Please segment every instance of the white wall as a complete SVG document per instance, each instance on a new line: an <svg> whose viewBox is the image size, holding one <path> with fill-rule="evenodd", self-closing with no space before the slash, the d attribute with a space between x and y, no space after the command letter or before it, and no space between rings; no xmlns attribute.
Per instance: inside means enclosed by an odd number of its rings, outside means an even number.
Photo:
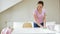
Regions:
<svg viewBox="0 0 60 34"><path fill-rule="evenodd" d="M10 10L11 12L11 9L10 9L6 11L8 13L5 13L5 12L0 15L0 24L1 22L0 26L1 28L0 29L1 29L7 26L7 21L11 20L11 14L9 13L12 13L8 11Z"/></svg>
<svg viewBox="0 0 60 34"><path fill-rule="evenodd" d="M7 26L5 24L5 22L11 22L16 21L20 22L25 21L35 21L33 19L33 15L32 14L37 4L35 4L39 1L37 0L24 0L23 2L19 3L11 8L10 8L7 10L1 13L0 12L1 16L0 15L1 19L0 23L2 23L2 27L3 27ZM60 19L59 21L60 17L59 14L60 16L59 7L59 0L43 0L45 3L46 12L47 16L47 21L56 21L56 23L60 23ZM5 26L3 26L4 24Z"/></svg>
<svg viewBox="0 0 60 34"><path fill-rule="evenodd" d="M59 1L59 12L60 10L60 0Z"/></svg>
<svg viewBox="0 0 60 34"><path fill-rule="evenodd" d="M45 3L46 10L47 12L46 11L47 17L47 21L56 21L56 23L60 23L59 18L60 18L59 15L60 17L59 6L59 0L46 0Z"/></svg>
<svg viewBox="0 0 60 34"><path fill-rule="evenodd" d="M1 16L0 18L0 32L1 30Z"/></svg>
<svg viewBox="0 0 60 34"><path fill-rule="evenodd" d="M22 1L23 0L0 0L0 12L1 12L9 8Z"/></svg>
<svg viewBox="0 0 60 34"><path fill-rule="evenodd" d="M59 13L60 11L60 0L59 1Z"/></svg>

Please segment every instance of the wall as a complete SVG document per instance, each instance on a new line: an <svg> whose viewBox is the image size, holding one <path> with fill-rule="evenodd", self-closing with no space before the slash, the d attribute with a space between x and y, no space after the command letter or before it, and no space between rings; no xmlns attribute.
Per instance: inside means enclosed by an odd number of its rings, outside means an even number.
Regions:
<svg viewBox="0 0 60 34"><path fill-rule="evenodd" d="M0 12L1 16L0 15L1 19L0 23L2 23L1 27L2 25L2 28L6 26L6 22L11 22L18 21L16 22L29 21L34 21L33 18L33 14L32 16L34 9L35 11L36 6L38 1L36 0L24 0L23 2L19 3L5 11L1 13ZM47 21L56 21L56 23L60 23L59 18L60 20L60 16L58 15L60 15L59 8L59 0L43 0L45 3L45 5L47 17L47 19L46 17ZM53 4L53 2L54 2L54 3ZM13 24L13 23L12 22L12 24ZM3 27L3 25L4 25L4 26Z"/></svg>
<svg viewBox="0 0 60 34"><path fill-rule="evenodd" d="M60 0L59 1L59 12L60 10Z"/></svg>
<svg viewBox="0 0 60 34"><path fill-rule="evenodd" d="M1 31L1 16L0 18L0 33Z"/></svg>
<svg viewBox="0 0 60 34"><path fill-rule="evenodd" d="M60 0L59 1L59 14L60 12Z"/></svg>
<svg viewBox="0 0 60 34"><path fill-rule="evenodd" d="M12 15L11 15L12 13L11 13L11 9L8 10L0 15L0 17L1 19L0 19L0 22L1 24L0 24L0 29L4 28L5 27L7 26L7 22L11 20ZM9 11L10 10L10 12ZM11 13L11 14L10 13ZM13 23L12 24L13 24Z"/></svg>
<svg viewBox="0 0 60 34"><path fill-rule="evenodd" d="M59 0L46 0L45 3L46 11L47 17L47 21L56 21L56 23L60 23L59 18L60 20L60 16L59 13L60 15L59 8Z"/></svg>
<svg viewBox="0 0 60 34"><path fill-rule="evenodd" d="M23 0L0 0L0 12L2 12L7 9L9 8L22 1Z"/></svg>

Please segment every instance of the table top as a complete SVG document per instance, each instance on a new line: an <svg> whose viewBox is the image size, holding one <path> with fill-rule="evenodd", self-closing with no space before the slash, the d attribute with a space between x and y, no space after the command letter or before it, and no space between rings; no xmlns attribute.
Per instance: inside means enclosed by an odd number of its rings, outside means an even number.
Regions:
<svg viewBox="0 0 60 34"><path fill-rule="evenodd" d="M56 32L48 29L40 28L17 28L19 29L14 29L12 33L12 34L15 33L54 33Z"/></svg>

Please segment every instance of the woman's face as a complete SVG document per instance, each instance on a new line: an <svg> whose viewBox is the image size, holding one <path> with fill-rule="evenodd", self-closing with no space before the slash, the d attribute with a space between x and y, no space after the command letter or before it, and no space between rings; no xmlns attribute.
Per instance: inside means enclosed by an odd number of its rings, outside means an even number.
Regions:
<svg viewBox="0 0 60 34"><path fill-rule="evenodd" d="M38 10L42 10L43 7L42 4L38 4L37 8Z"/></svg>

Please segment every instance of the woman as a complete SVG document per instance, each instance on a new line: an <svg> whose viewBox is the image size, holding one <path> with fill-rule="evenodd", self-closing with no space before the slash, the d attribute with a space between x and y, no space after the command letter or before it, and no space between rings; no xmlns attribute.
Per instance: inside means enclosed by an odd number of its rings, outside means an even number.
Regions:
<svg viewBox="0 0 60 34"><path fill-rule="evenodd" d="M37 9L35 10L33 15L34 15L35 22L34 23L34 27L46 27L46 21L45 10L43 10L44 3L42 2L44 1L39 1L38 4Z"/></svg>

